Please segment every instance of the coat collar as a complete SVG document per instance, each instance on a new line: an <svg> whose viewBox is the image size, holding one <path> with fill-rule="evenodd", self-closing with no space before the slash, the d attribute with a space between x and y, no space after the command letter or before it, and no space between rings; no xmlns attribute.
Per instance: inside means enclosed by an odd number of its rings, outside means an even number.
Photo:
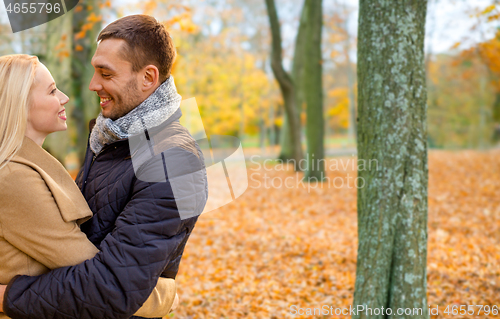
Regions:
<svg viewBox="0 0 500 319"><path fill-rule="evenodd" d="M92 213L88 205L80 191L67 171L61 163L41 147L29 138L25 136L21 148L11 161L17 163L25 165L30 167L39 173L46 183L54 198L60 210L63 220L70 222L76 221L80 224L92 217Z"/></svg>

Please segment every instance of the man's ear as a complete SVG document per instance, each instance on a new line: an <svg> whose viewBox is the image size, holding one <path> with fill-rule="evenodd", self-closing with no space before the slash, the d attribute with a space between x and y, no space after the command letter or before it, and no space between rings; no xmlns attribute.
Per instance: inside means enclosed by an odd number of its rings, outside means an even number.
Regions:
<svg viewBox="0 0 500 319"><path fill-rule="evenodd" d="M144 69L143 78L142 89L143 91L147 91L153 88L156 88L159 83L159 72L158 68L154 65L147 65Z"/></svg>

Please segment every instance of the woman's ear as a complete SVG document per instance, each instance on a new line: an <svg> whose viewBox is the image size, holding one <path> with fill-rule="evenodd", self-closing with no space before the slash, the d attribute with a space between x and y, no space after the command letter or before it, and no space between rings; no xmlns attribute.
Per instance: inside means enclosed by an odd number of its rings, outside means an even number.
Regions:
<svg viewBox="0 0 500 319"><path fill-rule="evenodd" d="M153 65L147 65L144 70L144 75L142 89L143 91L147 91L153 88L156 88L159 81L159 71L157 67Z"/></svg>

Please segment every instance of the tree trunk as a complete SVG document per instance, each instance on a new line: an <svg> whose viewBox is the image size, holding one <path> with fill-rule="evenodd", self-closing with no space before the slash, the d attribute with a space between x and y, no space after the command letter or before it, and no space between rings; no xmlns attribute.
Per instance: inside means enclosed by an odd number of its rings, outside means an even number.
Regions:
<svg viewBox="0 0 500 319"><path fill-rule="evenodd" d="M292 134L290 126L288 122L288 119L286 111L283 116L283 123L281 127L281 132L279 144L280 144L280 153L278 157L279 160L285 161L292 158L293 150L293 146L291 138L291 134Z"/></svg>
<svg viewBox="0 0 500 319"><path fill-rule="evenodd" d="M487 123L486 96L490 94L487 88L487 83L488 79L483 76L480 80L480 93L481 99L480 97L479 114L479 122L477 128L476 133L478 137L478 141L477 146L478 144L480 150L485 150L489 145L490 135L491 131L487 131L488 127ZM488 68L485 66L487 73L488 75Z"/></svg>
<svg viewBox="0 0 500 319"><path fill-rule="evenodd" d="M243 79L245 75L245 57L243 54L241 57L241 67L239 79L239 90L240 104L239 102L240 118L241 118L238 136L240 140L242 144L243 142L245 130L245 117L244 106L245 100Z"/></svg>
<svg viewBox="0 0 500 319"><path fill-rule="evenodd" d="M307 20L306 17L305 2L304 2L295 43L293 64L292 67L292 78L294 82L295 88L296 113L299 126L295 129L299 130L299 137L301 140L302 130L301 116L303 109L303 105L304 99L301 80L302 80L304 69L305 29ZM285 113L282 130L285 134L282 134L280 142L281 148L279 159L284 160L290 159L293 152L293 146L291 138L291 127L286 113ZM303 157L302 150L301 148L301 157Z"/></svg>
<svg viewBox="0 0 500 319"><path fill-rule="evenodd" d="M261 154L264 155L265 153L265 140L267 129L267 127L264 119L265 117L264 111L262 105L262 103L259 103L259 118L260 116L259 123L259 146L261 150Z"/></svg>
<svg viewBox="0 0 500 319"><path fill-rule="evenodd" d="M497 92L496 95L495 101L493 107L493 119L494 125L493 142L497 144L500 140L500 92Z"/></svg>
<svg viewBox="0 0 500 319"><path fill-rule="evenodd" d="M428 318L426 290L427 234L427 190L428 178L427 155L426 100L427 96L424 57L424 42L427 0L392 1L386 0L360 0L358 39L358 177L358 253L354 302L354 307L363 306L379 310L384 306L384 314L377 315L359 311L353 318L388 318L388 307L395 318ZM411 309L412 315L395 313L400 309Z"/></svg>
<svg viewBox="0 0 500 319"><path fill-rule="evenodd" d="M324 127L323 104L322 67L322 53L321 49L322 31L322 0L306 0L305 5L306 24L304 48L304 54L308 58L304 60L303 89L306 104L307 124L306 128L307 148L307 164L304 178L310 181L315 180L321 182L324 178Z"/></svg>
<svg viewBox="0 0 500 319"><path fill-rule="evenodd" d="M274 146L278 145L277 136L277 127L275 123L275 112L274 108L270 105L269 114L270 121L269 130L269 143L271 151L274 150Z"/></svg>
<svg viewBox="0 0 500 319"><path fill-rule="evenodd" d="M292 147L291 158L295 164L295 170L300 170L300 160L303 158L300 137L300 123L296 108L295 84L289 74L284 70L282 60L282 46L280 26L274 0L265 0L268 12L272 37L272 43L271 66L276 79L277 80L284 99L285 112L287 115L288 125L290 126L289 133L291 138ZM282 133L287 135L288 132L284 131Z"/></svg>
<svg viewBox="0 0 500 319"><path fill-rule="evenodd" d="M72 91L74 102L74 109L72 113L73 122L76 128L76 147L81 164L84 158L88 137L88 122L93 118L97 117L100 111L99 99L96 93L89 90L88 87L94 72L94 70L90 62L97 46L96 40L101 28L101 22L95 22L90 30L87 31L85 37L75 40L74 44L72 60L72 75L73 81L72 86ZM104 1L100 0L91 0L78 4L83 6L83 10L74 13L73 24L73 31L75 35L81 32L84 25L89 23L88 18L92 13L96 16L100 16L100 12L99 5Z"/></svg>
<svg viewBox="0 0 500 319"><path fill-rule="evenodd" d="M50 71L56 83L58 89L70 97L69 103L65 107L69 118L73 110L73 97L71 91L71 58L70 56L72 48L72 26L73 10L56 19L48 22L46 26L46 46L47 48L45 56L41 57L41 62L45 64ZM67 131L56 132L48 135L44 143L44 148L46 149L63 164L66 155L67 155L71 146L71 136L75 136L73 122L69 122Z"/></svg>

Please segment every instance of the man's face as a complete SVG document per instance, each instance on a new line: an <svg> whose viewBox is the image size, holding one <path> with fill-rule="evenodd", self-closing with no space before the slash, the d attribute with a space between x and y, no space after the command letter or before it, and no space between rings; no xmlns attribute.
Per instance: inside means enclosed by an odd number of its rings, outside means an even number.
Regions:
<svg viewBox="0 0 500 319"><path fill-rule="evenodd" d="M91 62L95 70L94 74L89 86L89 89L96 92L100 98L100 103L103 116L110 119L115 120L127 114L144 100L142 92L140 89L140 74L132 71L132 64L121 57L119 53L126 42L120 39L107 39L100 42L94 55Z"/></svg>

